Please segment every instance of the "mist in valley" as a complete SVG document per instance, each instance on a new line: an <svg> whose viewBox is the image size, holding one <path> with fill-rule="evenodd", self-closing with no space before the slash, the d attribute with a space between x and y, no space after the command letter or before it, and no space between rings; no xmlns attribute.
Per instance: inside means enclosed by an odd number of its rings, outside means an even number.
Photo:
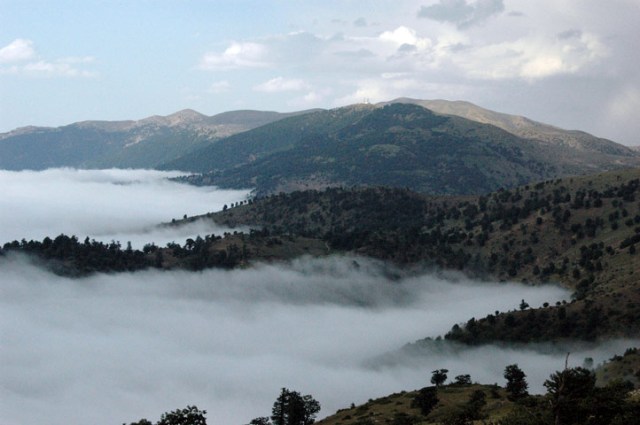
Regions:
<svg viewBox="0 0 640 425"><path fill-rule="evenodd" d="M282 386L312 395L322 404L321 417L339 409L390 393L428 386L432 369L449 368L449 377L469 373L474 381L503 384L504 366L516 362L527 373L532 391L541 392L544 379L564 365L565 351L487 347L425 351L409 356L398 351L405 344L429 336L444 335L452 325L493 312L516 309L523 298L533 307L570 298L570 292L556 286L528 286L512 283L473 282L457 274L409 273L377 261L356 257L302 258L286 264L259 264L249 269L163 272L155 270L134 273L98 274L79 279L59 277L41 268L26 257L11 255L0 258L0 361L3 365L0 377L0 424L119 424L145 418L156 420L162 412L194 404L207 411L210 424L244 424L254 417L267 415ZM184 186L164 180L166 173L112 170L102 171L51 170L46 172L0 173L2 187L10 187L0 206L4 240L53 236L62 232L99 238L117 235L122 243L140 236L161 237L152 225L178 217L220 209L223 205L244 199L246 192ZM571 347L571 364L579 366L587 355L599 363L638 341L615 341L592 347ZM189 229L205 234L211 227ZM183 243L179 233L168 235Z"/></svg>
<svg viewBox="0 0 640 425"><path fill-rule="evenodd" d="M175 219L221 210L226 205L247 199L248 190L221 190L214 187L196 187L173 182L169 178L179 176L181 172L163 172L152 170L80 170L64 168L41 171L12 171L0 170L0 182L3 188L3 195L0 199L0 219L3 225L0 229L0 243L23 238L41 240L47 236L52 238L60 234L75 235L81 240L88 236L103 242L119 241L124 245L130 241L134 248L142 248L146 243L153 242L160 246L173 241L183 244L185 239L200 234L221 234L232 229L215 225L210 221L194 222L187 226L177 227L158 227Z"/></svg>

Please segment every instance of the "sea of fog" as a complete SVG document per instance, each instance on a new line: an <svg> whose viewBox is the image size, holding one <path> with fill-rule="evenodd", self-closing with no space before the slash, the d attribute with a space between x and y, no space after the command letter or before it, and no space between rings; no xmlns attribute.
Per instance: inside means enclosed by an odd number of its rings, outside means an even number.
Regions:
<svg viewBox="0 0 640 425"><path fill-rule="evenodd" d="M60 234L75 235L82 241L86 236L105 242L120 241L124 247L130 241L134 248L142 248L145 243L153 242L161 246L173 241L183 244L187 238L200 234L223 233L229 229L214 225L211 221L196 222L184 227L157 227L160 223L222 209L224 205L246 200L249 191L221 190L211 187L195 187L173 182L167 179L181 174L176 172L163 172L151 170L95 170L52 169L44 171L25 171L17 172L0 170L0 182L2 189L0 200L0 244L11 240L30 239L42 240L46 236L54 237Z"/></svg>
<svg viewBox="0 0 640 425"><path fill-rule="evenodd" d="M229 271L211 270L196 273L147 271L69 279L53 275L20 256L0 257L0 423L9 425L36 424L77 424L116 425L146 417L155 422L163 412L194 404L207 411L210 425L246 424L253 417L269 415L280 388L287 387L315 397L322 405L321 417L342 408L393 392L429 386L430 370L448 368L450 377L468 373L478 382L503 384L503 367L516 362L526 372L533 391L541 391L544 379L563 366L566 353L486 347L456 352L425 352L414 358L374 366L376 359L422 337L444 334L454 323L517 307L524 298L532 307L570 297L559 286L531 287L516 284L472 282L455 275L445 278L430 274L396 274L389 265L357 257L303 258L286 265L259 265L250 269ZM61 232L142 241L141 237L166 237L152 229L154 223L213 210L246 197L246 193L182 186L162 180L168 174L148 171L92 171L52 170L43 172L0 173L0 185L11 188L0 204L3 223L11 223L0 230L4 239L36 238ZM580 365L586 356L600 362L638 342L614 341L600 347L572 349L571 364Z"/></svg>

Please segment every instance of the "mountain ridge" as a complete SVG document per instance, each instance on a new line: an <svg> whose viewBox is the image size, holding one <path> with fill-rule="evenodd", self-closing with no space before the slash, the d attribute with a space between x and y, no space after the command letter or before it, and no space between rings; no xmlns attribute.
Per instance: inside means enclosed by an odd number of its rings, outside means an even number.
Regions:
<svg viewBox="0 0 640 425"><path fill-rule="evenodd" d="M618 149L594 148L583 144L579 150L566 143L554 144L530 138L523 138L491 124L477 122L455 115L443 115L417 104L396 102L383 105L362 104L311 113L303 116L288 118L232 136L162 166L166 169L177 169L206 174L202 177L191 177L190 182L236 188L255 187L258 194L274 193L298 189L348 185L387 185L410 188L424 193L457 194L488 192L503 187L511 187L531 181L577 174L583 174L640 165L640 154L623 146Z"/></svg>
<svg viewBox="0 0 640 425"><path fill-rule="evenodd" d="M381 185L405 186L427 193L480 193L542 179L575 174L583 174L640 165L640 152L580 131L567 131L522 117L491 111L465 101L428 100L402 98L376 104L355 104L333 109L319 109L285 113L250 110L228 111L209 117L189 108L164 116L157 115L137 120L109 121L84 121L60 127L24 127L0 135L0 168L15 170L60 167L95 168L149 168L178 170L210 174L190 179L195 184L213 184L230 187L256 187L258 193L347 185ZM424 122L423 128L416 127L416 122Z"/></svg>
<svg viewBox="0 0 640 425"><path fill-rule="evenodd" d="M598 137L580 130L571 130L533 120L524 116L498 112L486 109L467 101L451 101L439 99L431 100L424 100L409 98L400 98L379 104L382 105L396 103L407 103L419 105L432 110L437 113L448 115L453 115L469 119L473 121L494 125L520 137L533 139L548 143L562 143L572 147L583 148L600 144L602 149L619 154L627 152L632 148L617 143L605 138Z"/></svg>
<svg viewBox="0 0 640 425"><path fill-rule="evenodd" d="M0 135L0 168L13 170L28 169L42 169L55 167L102 168L155 168L160 164L168 161L223 138L290 116L307 113L303 111L288 113L249 110L231 111L211 116L207 116L191 109L185 109L166 116L156 115L137 120L106 121L92 120L78 122L58 127L40 127L32 126L22 127Z"/></svg>

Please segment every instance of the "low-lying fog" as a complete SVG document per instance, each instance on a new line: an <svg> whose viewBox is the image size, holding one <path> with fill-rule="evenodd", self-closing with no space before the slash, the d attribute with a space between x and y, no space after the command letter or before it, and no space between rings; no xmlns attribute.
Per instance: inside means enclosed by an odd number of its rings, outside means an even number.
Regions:
<svg viewBox="0 0 640 425"><path fill-rule="evenodd" d="M510 284L480 284L466 281L450 282L426 275L391 281L384 277L380 265L359 258L355 268L352 258L302 259L286 267L265 265L249 270L224 271L212 270L201 273L148 271L133 274L101 275L75 280L57 277L13 257L0 260L1 287L2 367L1 381L3 406L0 422L8 424L119 424L146 417L154 421L162 412L192 404L208 410L211 424L243 424L257 416L268 415L281 386L311 394L323 404L323 415L369 398L428 385L431 369L450 368L450 377L468 372L476 381L503 383L502 375L505 365L516 362L528 373L533 390L539 390L541 382L564 363L564 354L545 355L534 352L491 348L474 349L459 354L433 353L404 365L373 369L367 366L370 359L425 336L443 334L454 323L485 315L488 311L514 309L523 298L533 306L565 298L569 294L556 287L533 288ZM574 353L571 358L580 363L589 354L598 362L627 347L624 343L609 345L601 353Z"/></svg>
<svg viewBox="0 0 640 425"><path fill-rule="evenodd" d="M193 404L208 411L209 424L241 425L258 416L267 416L282 386L312 395L322 403L321 417L331 414L338 409L389 393L428 386L432 369L449 368L449 377L468 373L478 382L503 384L503 367L517 362L528 375L533 391L540 391L543 380L564 364L564 353L544 354L531 350L479 348L456 353L430 352L383 367L372 367L372 360L419 338L444 334L454 324L495 311L515 309L524 298L532 307L570 297L561 288L471 282L461 278L447 280L428 274L391 279L390 266L360 258L301 259L289 265L262 265L251 269L230 271L211 270L199 273L146 271L130 274L98 275L76 280L55 276L35 266L21 256L0 257L0 424L65 424L119 425L145 417L155 422L163 412ZM6 190L0 204L2 239L38 238L63 232L92 236L121 234L123 243L158 221L219 209L223 204L242 199L245 193L181 186L161 180L168 174L146 171L88 171L56 170L38 173L0 172L0 182ZM571 363L579 365L587 355L599 362L635 343L619 341L591 350L572 350Z"/></svg>
<svg viewBox="0 0 640 425"><path fill-rule="evenodd" d="M161 246L173 241L183 244L185 240L198 234L221 234L230 229L214 225L210 222L196 222L180 228L157 228L157 224L181 218L185 215L192 216L222 209L223 205L245 200L249 191L221 190L210 187L194 187L166 180L181 174L176 172L164 172L149 170L95 170L51 169L44 171L10 171L0 170L0 184L4 191L0 199L0 244L13 240L28 239L42 240L45 236L54 237L62 233L78 236L82 241L86 236L106 242L113 240L120 241L124 247L129 240L133 247L140 249L143 245L152 241Z"/></svg>

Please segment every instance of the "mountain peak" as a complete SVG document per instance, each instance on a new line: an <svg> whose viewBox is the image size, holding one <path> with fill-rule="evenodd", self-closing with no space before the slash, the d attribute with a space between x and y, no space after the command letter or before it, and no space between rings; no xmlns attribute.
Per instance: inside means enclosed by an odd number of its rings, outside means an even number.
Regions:
<svg viewBox="0 0 640 425"><path fill-rule="evenodd" d="M208 117L194 110L190 109L184 109L167 116L165 117L170 121L170 125L175 125L192 123L200 121Z"/></svg>
<svg viewBox="0 0 640 425"><path fill-rule="evenodd" d="M208 117L192 109L185 109L166 116L154 115L143 119L137 122L143 125L151 124L174 127L201 123Z"/></svg>
<svg viewBox="0 0 640 425"><path fill-rule="evenodd" d="M185 119L201 119L206 117L205 115L198 112L192 109L184 109L167 116L165 117L172 119L176 118Z"/></svg>

